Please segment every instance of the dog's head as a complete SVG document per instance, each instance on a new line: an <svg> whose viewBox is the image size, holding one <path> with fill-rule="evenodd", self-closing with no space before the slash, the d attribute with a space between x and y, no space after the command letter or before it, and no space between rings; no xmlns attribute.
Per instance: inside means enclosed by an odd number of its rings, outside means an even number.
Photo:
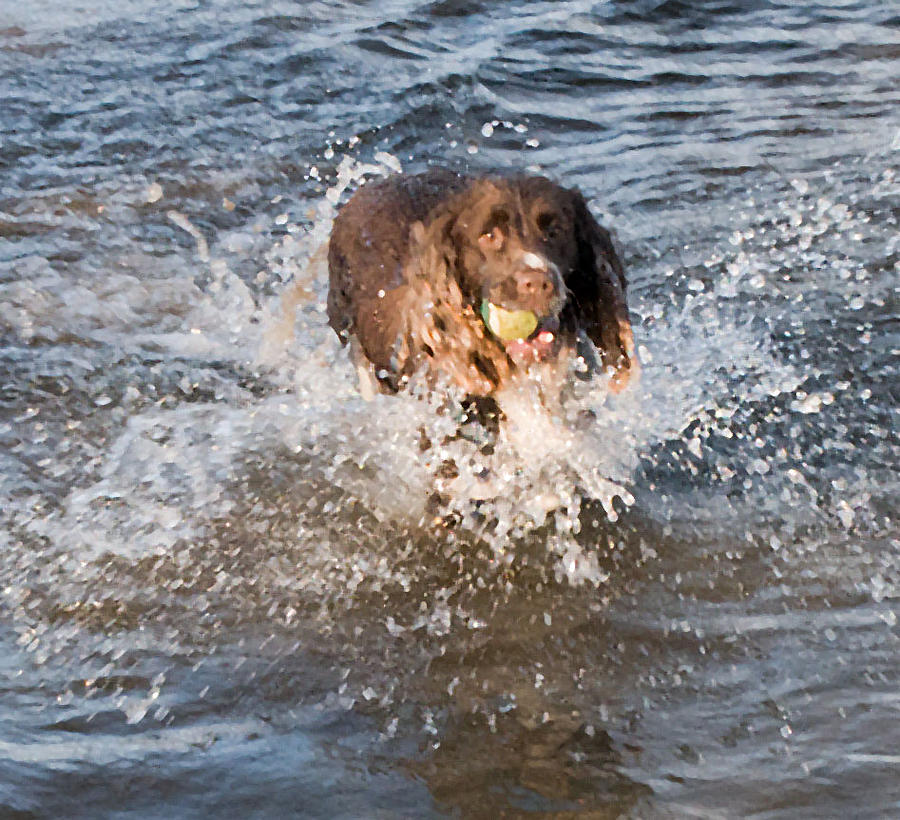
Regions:
<svg viewBox="0 0 900 820"><path fill-rule="evenodd" d="M432 341L425 354L473 393L491 393L511 369L526 367L536 362L554 362L573 354L578 333L583 331L596 345L605 367L614 371L613 388L622 389L636 366L624 295L624 274L607 232L593 219L582 196L541 177L479 178L447 201L425 224L413 228L414 257L425 261L419 274L431 293L430 331L425 334ZM444 276L449 297L435 284ZM461 368L470 374L469 380L460 379ZM448 351L458 360L447 365Z"/></svg>
<svg viewBox="0 0 900 820"><path fill-rule="evenodd" d="M478 181L456 201L460 211L450 226L450 236L457 251L457 272L464 290L472 299L485 299L509 311L530 311L540 319L558 319L567 296L564 276L575 264L573 227L574 213L570 203L546 181L532 179L517 181L488 179Z"/></svg>

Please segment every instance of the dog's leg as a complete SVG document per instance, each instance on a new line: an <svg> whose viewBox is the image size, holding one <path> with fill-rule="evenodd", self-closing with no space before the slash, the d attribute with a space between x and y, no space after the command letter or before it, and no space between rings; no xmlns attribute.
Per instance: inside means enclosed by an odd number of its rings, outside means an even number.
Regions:
<svg viewBox="0 0 900 820"><path fill-rule="evenodd" d="M515 449L519 457L537 472L546 470L549 476L560 470L567 471L574 476L586 495L598 501L612 522L618 518L612 502L617 495L628 507L634 503L634 498L625 487L601 473L604 455L597 442L585 431L574 429L567 422L561 408L559 392L548 390L552 385L552 378L545 384L529 378L517 379L495 395L496 400L505 417L501 430L502 437ZM533 500L548 512L561 504L561 499L555 492L546 491Z"/></svg>
<svg viewBox="0 0 900 820"><path fill-rule="evenodd" d="M350 339L350 356L356 370L360 395L367 402L371 402L380 391L380 387L373 371L373 366L364 353L358 341L355 336Z"/></svg>

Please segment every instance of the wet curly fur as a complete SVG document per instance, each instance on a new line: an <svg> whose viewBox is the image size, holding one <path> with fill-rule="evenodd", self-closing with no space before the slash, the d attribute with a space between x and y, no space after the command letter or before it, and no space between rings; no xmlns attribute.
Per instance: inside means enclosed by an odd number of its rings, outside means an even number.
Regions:
<svg viewBox="0 0 900 820"><path fill-rule="evenodd" d="M491 396L521 377L559 383L581 341L591 340L614 391L621 390L638 371L626 305L624 271L606 230L593 218L582 195L542 177L463 177L441 170L419 175L398 175L363 186L340 211L333 226L329 246L328 321L344 342L352 341L359 365L369 364L382 390L401 390L413 374L448 378L472 397ZM487 301L510 310L529 310L541 319L537 332L529 339L510 342L495 337L481 316L481 305Z"/></svg>

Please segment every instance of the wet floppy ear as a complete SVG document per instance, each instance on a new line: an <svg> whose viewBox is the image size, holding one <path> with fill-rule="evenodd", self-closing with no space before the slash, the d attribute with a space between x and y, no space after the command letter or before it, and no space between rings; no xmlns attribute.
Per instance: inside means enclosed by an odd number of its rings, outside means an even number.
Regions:
<svg viewBox="0 0 900 820"><path fill-rule="evenodd" d="M456 214L447 208L431 218L427 227L420 221L415 222L411 227L410 236L416 252L420 253L438 251L443 255L447 263L452 269L455 265L458 252L457 244L454 237Z"/></svg>
<svg viewBox="0 0 900 820"><path fill-rule="evenodd" d="M613 368L610 387L616 393L621 392L639 373L639 365L635 352L634 339L625 299L625 281L624 270L607 231L592 216L582 196L576 195L575 230L578 256L576 268L568 278L566 283L589 338L599 350L604 368Z"/></svg>
<svg viewBox="0 0 900 820"><path fill-rule="evenodd" d="M410 241L414 247L420 248L424 245L426 237L426 233L424 225L421 221L415 221L410 229Z"/></svg>
<svg viewBox="0 0 900 820"><path fill-rule="evenodd" d="M411 226L409 238L411 251L405 274L406 286L396 289L408 291L408 302L399 310L390 312L402 314L403 327L394 350L395 362L409 374L420 369L443 374L472 395L488 395L506 374L506 355L503 351L496 362L484 349L485 327L466 294L458 268L462 253L454 237L459 221L458 214L451 208L430 219L428 226L418 221Z"/></svg>
<svg viewBox="0 0 900 820"><path fill-rule="evenodd" d="M479 269L482 257L478 242L478 230L482 220L473 204L479 198L469 189L457 194L444 203L437 212L432 214L427 225L422 229L423 233L419 246L420 252L438 254L443 258L445 275L454 280L468 297L475 298L471 295L481 290L475 273Z"/></svg>

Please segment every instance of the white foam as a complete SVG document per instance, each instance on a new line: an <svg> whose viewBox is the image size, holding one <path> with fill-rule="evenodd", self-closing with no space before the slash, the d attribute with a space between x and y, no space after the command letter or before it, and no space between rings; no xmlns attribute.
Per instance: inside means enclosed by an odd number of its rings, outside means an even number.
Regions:
<svg viewBox="0 0 900 820"><path fill-rule="evenodd" d="M817 495L802 466L779 454L733 463L715 454L709 437L742 438L740 408L785 394L797 394L790 406L798 414L816 414L834 398L829 391L799 392L804 371L779 357L741 302L784 265L784 250L753 251L761 231L751 225L729 233L707 256L708 277L693 271L680 289L661 299L658 287L630 295L642 365L642 379L619 396L610 395L601 380L573 381L561 413L546 413L534 393L519 389L500 398L507 422L489 454L474 430L457 437L458 419L442 411L440 398L409 395L361 400L353 367L324 318L327 275L323 251L337 205L352 185L397 170L396 159L363 164L344 156L331 186L314 204L312 227L303 231L286 221L287 234L274 241L253 230L230 231L198 255L211 283L203 289L194 284L193 261L174 268L169 276L145 280L119 273L74 285L47 265L38 265L30 279L0 285L0 318L26 341L75 337L206 361L225 361L256 369L272 387L261 396L235 386L217 401L134 411L107 449L95 480L67 495L58 515L32 520L31 531L71 546L71 554L84 560L107 551L132 557L171 550L176 543L200 537L212 516L228 517L234 501L232 489L247 457L283 451L308 459L304 481L325 496L336 487L382 522L427 525L428 495L439 488L464 529L480 532L498 556L508 553L516 537L552 520L557 534L546 545L558 558L559 573L573 582L605 580L590 547L582 548L576 539L584 496L598 500L611 520L634 502L633 474L659 444L681 445L696 462L713 459L712 480L731 481L750 465L750 475L784 474L787 483L813 500ZM811 253L800 229L807 223L838 230L853 216L837 202L778 204L779 229L801 255ZM232 269L231 257L261 252L268 280L287 283L271 297L260 297ZM849 528L860 517L849 502L834 513ZM451 480L434 479L443 463L452 461L460 474ZM323 538L315 549L325 553L335 545ZM432 446L419 450L420 430ZM330 515L356 516L349 506Z"/></svg>

